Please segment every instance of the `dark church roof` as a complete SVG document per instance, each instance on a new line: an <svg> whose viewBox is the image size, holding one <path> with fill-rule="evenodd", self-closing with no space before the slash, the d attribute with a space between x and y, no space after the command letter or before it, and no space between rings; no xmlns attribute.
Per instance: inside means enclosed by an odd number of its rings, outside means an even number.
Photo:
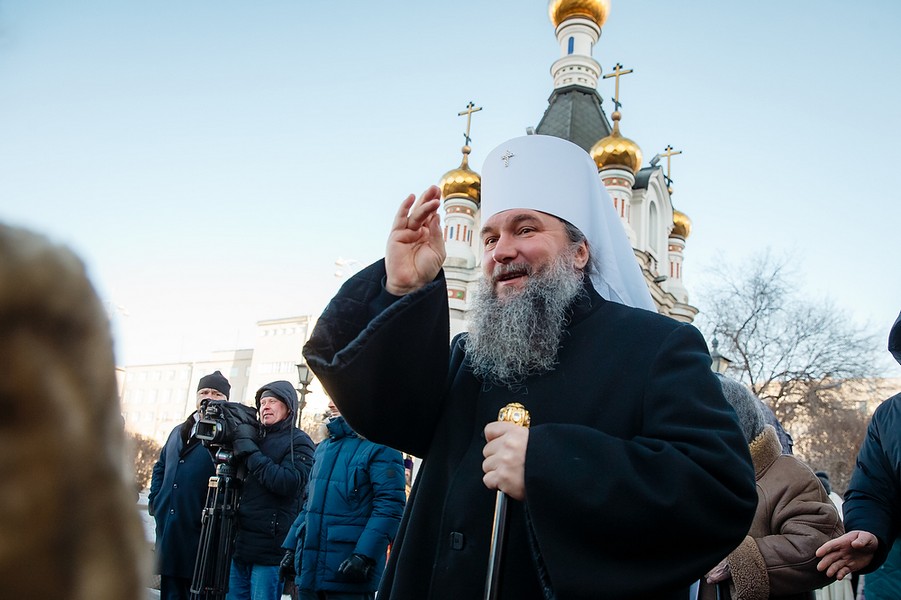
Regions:
<svg viewBox="0 0 901 600"><path fill-rule="evenodd" d="M641 168L635 176L635 182L632 189L647 189L651 177L656 170L661 167L651 167L649 166Z"/></svg>
<svg viewBox="0 0 901 600"><path fill-rule="evenodd" d="M571 141L589 152L596 142L610 134L612 130L601 106L602 100L596 90L577 85L571 85L554 90L549 99L549 105L536 129L536 133L555 136Z"/></svg>
<svg viewBox="0 0 901 600"><path fill-rule="evenodd" d="M640 169L635 176L635 182L632 189L647 189L651 178L657 170L662 171L662 166L658 165L653 166L647 166ZM668 185L672 182L668 182L664 173L664 180Z"/></svg>

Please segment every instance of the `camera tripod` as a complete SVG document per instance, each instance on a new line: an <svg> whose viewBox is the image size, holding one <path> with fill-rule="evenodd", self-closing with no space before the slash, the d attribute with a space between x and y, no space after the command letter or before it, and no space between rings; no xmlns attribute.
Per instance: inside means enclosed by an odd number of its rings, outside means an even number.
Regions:
<svg viewBox="0 0 901 600"><path fill-rule="evenodd" d="M237 477L237 471L232 464L232 453L221 448L215 452L216 474L210 478L205 506L202 514L200 543L198 548L191 588L191 600L224 600L227 592L235 531L235 521L240 495L241 480Z"/></svg>

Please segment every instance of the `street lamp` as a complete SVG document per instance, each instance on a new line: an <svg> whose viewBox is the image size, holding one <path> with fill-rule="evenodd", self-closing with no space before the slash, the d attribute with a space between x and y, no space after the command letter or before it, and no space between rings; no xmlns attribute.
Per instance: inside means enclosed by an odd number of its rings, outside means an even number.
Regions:
<svg viewBox="0 0 901 600"><path fill-rule="evenodd" d="M720 353L718 350L718 340L714 337L711 344L712 345L711 358L712 361L711 368L714 372L724 375L733 361Z"/></svg>
<svg viewBox="0 0 901 600"><path fill-rule="evenodd" d="M296 389L300 397L299 399L297 415L297 427L300 427L301 421L301 413L306 404L305 397L307 394L313 392L307 388L314 378L313 374L309 367L303 362L296 365L299 383L301 387Z"/></svg>

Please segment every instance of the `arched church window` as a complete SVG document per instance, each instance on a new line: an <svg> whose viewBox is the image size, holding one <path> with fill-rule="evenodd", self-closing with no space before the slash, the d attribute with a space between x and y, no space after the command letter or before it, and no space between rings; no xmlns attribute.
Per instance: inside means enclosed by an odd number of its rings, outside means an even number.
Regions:
<svg viewBox="0 0 901 600"><path fill-rule="evenodd" d="M573 54L574 50L574 37L570 36L568 40L568 54Z"/></svg>
<svg viewBox="0 0 901 600"><path fill-rule="evenodd" d="M658 232L659 222L656 203L651 202L649 206L648 237L649 248L655 255L658 254Z"/></svg>

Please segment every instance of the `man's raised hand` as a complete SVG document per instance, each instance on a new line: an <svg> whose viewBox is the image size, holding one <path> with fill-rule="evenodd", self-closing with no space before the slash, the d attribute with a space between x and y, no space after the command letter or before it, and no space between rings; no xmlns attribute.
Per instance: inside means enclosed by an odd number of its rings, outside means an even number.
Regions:
<svg viewBox="0 0 901 600"><path fill-rule="evenodd" d="M445 246L438 213L440 202L440 189L436 186L431 186L414 202L415 196L411 194L401 204L392 226L386 249L386 290L395 295L404 295L422 287L433 280L441 269L446 256Z"/></svg>

